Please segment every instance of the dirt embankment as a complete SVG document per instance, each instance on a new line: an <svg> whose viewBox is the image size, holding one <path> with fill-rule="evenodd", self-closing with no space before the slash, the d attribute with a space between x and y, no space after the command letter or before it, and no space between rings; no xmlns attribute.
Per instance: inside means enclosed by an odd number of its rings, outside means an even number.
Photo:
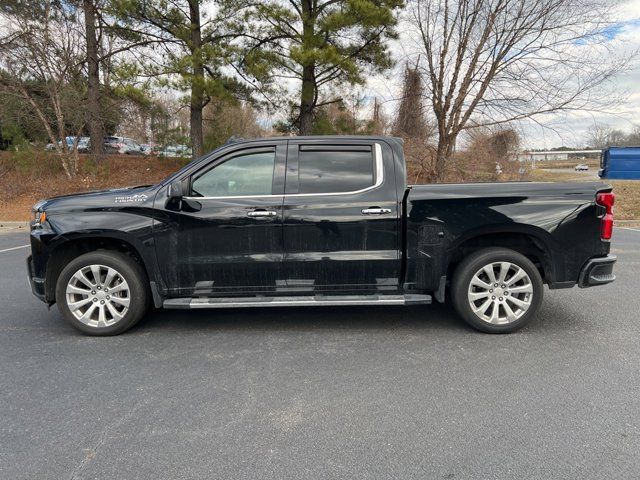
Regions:
<svg viewBox="0 0 640 480"><path fill-rule="evenodd" d="M76 177L69 179L64 173L59 160L54 154L43 152L0 152L0 221L14 221L30 220L30 208L37 200L54 196L85 191L156 183L182 167L189 160L138 156L112 155L106 157L103 163L96 165L85 155L80 156L79 172ZM615 210L616 218L620 220L640 220L640 181L611 181L617 196ZM545 181L593 181L593 178L575 172L535 169L526 173L524 180ZM487 181L495 180L478 174L466 181L482 180ZM515 178L504 178L504 173L498 180L511 180Z"/></svg>
<svg viewBox="0 0 640 480"><path fill-rule="evenodd" d="M30 219L31 206L39 199L71 193L86 191L156 183L177 170L187 162L181 159L120 155L110 155L105 157L104 161L97 165L92 162L88 156L80 154L78 173L74 178L68 178L63 171L59 159L53 154L46 152L0 152L0 220L10 221Z"/></svg>

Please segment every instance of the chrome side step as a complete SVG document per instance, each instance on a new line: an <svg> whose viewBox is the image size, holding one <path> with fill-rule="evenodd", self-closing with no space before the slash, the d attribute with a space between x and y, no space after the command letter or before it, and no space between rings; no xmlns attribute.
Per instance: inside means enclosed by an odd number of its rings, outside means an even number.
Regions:
<svg viewBox="0 0 640 480"><path fill-rule="evenodd" d="M255 307L311 306L336 306L381 305L399 305L430 304L433 298L429 295L316 295L314 296L253 297L223 298L186 298L168 299L163 302L163 307L169 309L230 308Z"/></svg>

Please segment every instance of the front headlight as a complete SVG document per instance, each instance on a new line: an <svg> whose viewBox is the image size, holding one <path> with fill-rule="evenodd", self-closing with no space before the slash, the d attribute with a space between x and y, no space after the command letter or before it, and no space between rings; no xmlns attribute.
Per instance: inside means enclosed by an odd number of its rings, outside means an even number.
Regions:
<svg viewBox="0 0 640 480"><path fill-rule="evenodd" d="M46 212L42 211L35 211L33 221L34 219L34 226L43 224L46 220Z"/></svg>
<svg viewBox="0 0 640 480"><path fill-rule="evenodd" d="M42 208L46 202L43 201L38 201L32 208L32 214L33 226L38 226L43 224L46 220L46 212Z"/></svg>

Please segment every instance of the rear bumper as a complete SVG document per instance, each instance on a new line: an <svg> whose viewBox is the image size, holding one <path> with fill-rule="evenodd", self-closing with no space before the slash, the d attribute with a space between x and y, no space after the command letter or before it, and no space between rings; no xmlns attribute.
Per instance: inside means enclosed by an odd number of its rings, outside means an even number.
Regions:
<svg viewBox="0 0 640 480"><path fill-rule="evenodd" d="M616 278L613 272L613 267L617 259L616 255L608 255L605 257L600 257L592 258L586 262L582 269L579 277L578 286L582 288L607 284L613 282Z"/></svg>
<svg viewBox="0 0 640 480"><path fill-rule="evenodd" d="M45 290L45 281L43 278L35 277L33 273L34 270L33 265L32 257L31 255L26 259L28 276L29 283L31 287L32 293L42 301L46 303Z"/></svg>

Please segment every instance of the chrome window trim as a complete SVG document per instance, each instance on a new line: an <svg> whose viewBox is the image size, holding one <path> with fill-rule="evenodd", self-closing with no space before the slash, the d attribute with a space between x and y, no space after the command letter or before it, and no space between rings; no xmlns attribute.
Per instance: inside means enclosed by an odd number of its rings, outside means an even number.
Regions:
<svg viewBox="0 0 640 480"><path fill-rule="evenodd" d="M376 180L374 184L368 187L356 191L340 192L314 193L298 194L256 195L230 196L199 197L185 196L184 199L197 201L200 200L213 200L236 199L267 198L309 197L324 196L336 196L360 194L373 190L381 186L384 181L384 168L381 145L378 143L374 143L375 159L375 166Z"/></svg>

